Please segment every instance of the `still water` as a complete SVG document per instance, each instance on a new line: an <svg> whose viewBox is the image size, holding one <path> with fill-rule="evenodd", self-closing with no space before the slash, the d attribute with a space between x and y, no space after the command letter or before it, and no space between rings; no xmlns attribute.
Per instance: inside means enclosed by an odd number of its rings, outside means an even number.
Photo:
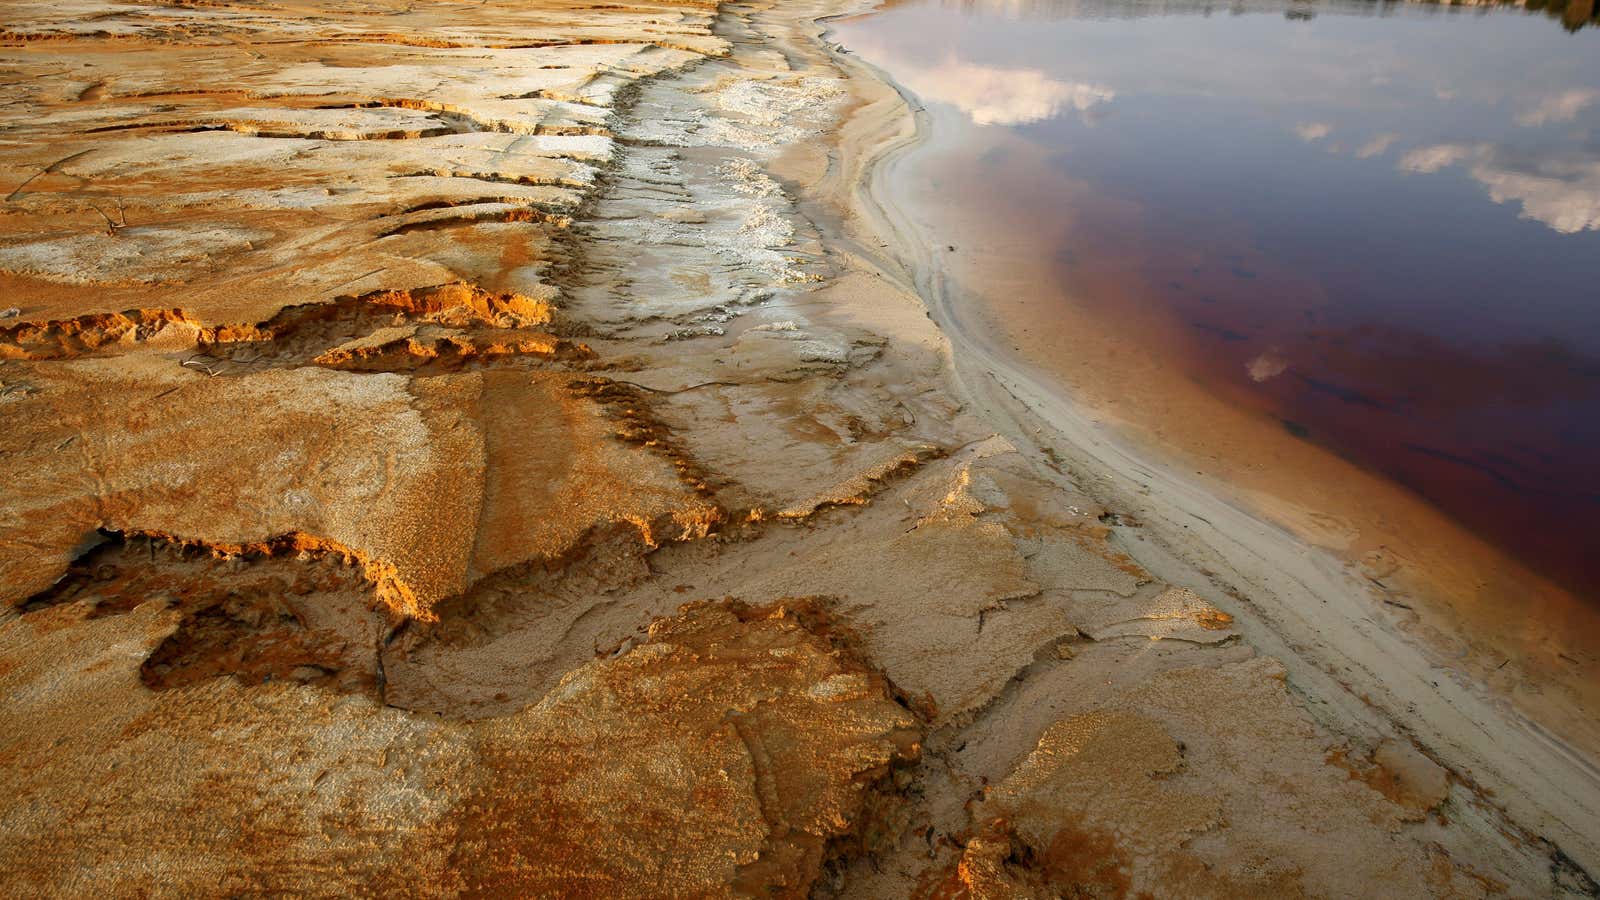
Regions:
<svg viewBox="0 0 1600 900"><path fill-rule="evenodd" d="M1589 599L1600 599L1600 27L1574 28L1588 18L1509 9L1477 10L1367 3L1222 6L1188 3L912 0L836 25L835 40L885 71L927 107L948 148L918 170L923 192L964 206L986 227L1009 229L1047 265L1041 297L1065 291L1106 322L1143 329L1154 356L1180 376L1420 495L1475 532Z"/></svg>

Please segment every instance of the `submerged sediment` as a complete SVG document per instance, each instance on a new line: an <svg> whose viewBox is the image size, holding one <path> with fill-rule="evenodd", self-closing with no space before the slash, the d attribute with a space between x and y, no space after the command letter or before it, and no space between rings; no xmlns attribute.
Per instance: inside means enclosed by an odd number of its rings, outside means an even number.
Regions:
<svg viewBox="0 0 1600 900"><path fill-rule="evenodd" d="M4 124L18 139L0 149L10 192L0 224L0 282L19 309L0 326L0 657L0 884L10 893L190 894L383 892L392 894L973 896L1272 893L1405 895L1580 892L1594 885L1559 852L1389 718L1334 714L1255 644L1252 598L1175 584L1129 553L1144 528L1094 476L1002 427L951 378L951 344L927 316L905 262L858 196L865 168L915 131L899 96L817 39L829 3L486 4L342 6L6 6Z"/></svg>

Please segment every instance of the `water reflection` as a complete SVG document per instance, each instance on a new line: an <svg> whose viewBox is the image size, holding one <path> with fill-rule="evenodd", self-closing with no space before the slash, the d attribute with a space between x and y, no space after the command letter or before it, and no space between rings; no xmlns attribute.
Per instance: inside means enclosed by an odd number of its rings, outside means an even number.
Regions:
<svg viewBox="0 0 1600 900"><path fill-rule="evenodd" d="M1600 22L1600 9L1594 0L1448 0L1401 0L1392 3L1381 0L1302 0L1292 3L1270 0L1232 0L1218 3L1211 0L939 0L939 7L968 14L1014 19L1043 19L1128 18L1150 16L1236 14L1272 12L1293 21L1308 21L1323 13L1383 15L1397 8L1422 7L1436 13L1482 12L1490 9L1519 10L1553 19L1572 32ZM916 4L922 0L891 0L885 8Z"/></svg>
<svg viewBox="0 0 1600 900"><path fill-rule="evenodd" d="M1114 98L1114 91L1099 85L1057 80L1037 69L1021 69L975 64L948 58L928 66L908 63L896 69L896 79L921 97L934 98L963 112L974 125L1021 125L1048 120L1069 109L1083 113Z"/></svg>
<svg viewBox="0 0 1600 900"><path fill-rule="evenodd" d="M1054 290L1158 348L1151 354L1235 405L1267 412L1292 432L1409 486L1464 522L1594 597L1600 593L1600 331L1600 30L1570 35L1522 12L1385 4L1068 0L945 3L921 0L848 24L839 33L847 47L888 70L927 105L947 148L915 170L931 203L945 205L1054 263L1040 297Z"/></svg>
<svg viewBox="0 0 1600 900"><path fill-rule="evenodd" d="M1412 149L1400 157L1399 166L1405 172L1432 173L1459 165L1487 190L1488 196L1496 203L1518 203L1524 217L1541 222L1557 232L1573 233L1589 229L1600 229L1600 154L1589 148L1576 148L1567 153L1549 152L1534 158L1513 148L1493 145L1440 144Z"/></svg>
<svg viewBox="0 0 1600 900"><path fill-rule="evenodd" d="M1107 52L1089 48L1077 65L1053 59L1034 66L995 65L957 54L975 50L980 57L997 48L981 34L956 42L948 34L942 55L899 51L869 28L856 35L861 53L889 60L897 79L920 97L956 107L976 125L1021 125L1045 122L1071 110L1084 115L1113 100L1119 91L1172 95L1229 96L1280 105L1316 104L1357 119L1355 124L1400 119L1413 130L1346 136L1331 119L1301 119L1289 131L1306 144L1322 143L1327 151L1371 160L1400 145L1399 169L1405 173L1430 174L1457 167L1483 186L1492 202L1515 205L1525 217L1564 233L1600 228L1600 86L1550 89L1547 84L1600 83L1592 47L1551 45L1554 58L1535 61L1529 72L1505 64L1527 46L1498 50L1480 39L1452 49L1440 41L1423 41L1408 58L1395 36L1377 32L1374 46L1359 48L1364 65L1345 68L1339 55L1356 50L1343 41L1291 33L1281 51L1233 42L1215 49L1227 55L1229 66L1197 67L1192 52L1163 60L1122 47ZM907 4L907 13L957 9L967 16L998 11L1004 17L1130 17L1213 11L1214 5L1184 0L1118 3L1107 0L965 0L959 3ZM1366 12L1389 9L1381 4L1328 4L1328 10ZM1257 3L1226 6L1232 12L1281 9L1281 4ZM1522 129L1562 128L1563 132L1526 136L1509 133L1512 125ZM1433 7L1404 7L1409 26ZM1429 114L1424 129L1412 118L1421 109ZM1091 123L1108 110L1084 117ZM1488 63L1480 50L1499 58Z"/></svg>
<svg viewBox="0 0 1600 900"><path fill-rule="evenodd" d="M1520 113L1516 117L1517 124L1528 127L1537 127L1552 123L1573 122L1579 114L1595 104L1600 98L1600 90L1590 88L1561 91L1553 96L1542 99L1530 109Z"/></svg>

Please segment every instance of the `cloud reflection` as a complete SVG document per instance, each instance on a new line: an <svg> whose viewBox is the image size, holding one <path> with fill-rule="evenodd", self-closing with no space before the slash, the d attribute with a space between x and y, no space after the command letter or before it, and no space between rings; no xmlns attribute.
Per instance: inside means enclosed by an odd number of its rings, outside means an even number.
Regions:
<svg viewBox="0 0 1600 900"><path fill-rule="evenodd" d="M1402 155L1399 166L1405 172L1432 173L1457 164L1465 164L1469 175L1486 188L1489 196L1495 203L1520 203L1522 217L1538 221L1559 233L1570 234L1592 229L1600 230L1600 157L1578 154L1534 158L1489 144L1439 144L1411 150Z"/></svg>
<svg viewBox="0 0 1600 900"><path fill-rule="evenodd" d="M1477 150L1476 146L1464 144L1439 144L1410 150L1403 154L1399 161L1399 168L1403 171L1418 173L1433 173L1457 163L1475 154Z"/></svg>
<svg viewBox="0 0 1600 900"><path fill-rule="evenodd" d="M1498 203L1521 202L1522 216L1540 221L1557 232L1568 234L1600 228L1600 160L1545 161L1531 171L1524 171L1490 162L1472 167L1472 176L1487 188L1491 199Z"/></svg>
<svg viewBox="0 0 1600 900"><path fill-rule="evenodd" d="M1054 79L1037 69L1014 69L947 60L943 65L931 67L900 65L895 68L896 78L914 93L926 99L952 105L967 115L974 124L982 126L1016 126L1048 120L1069 109L1082 113L1114 99L1116 93L1107 86Z"/></svg>
<svg viewBox="0 0 1600 900"><path fill-rule="evenodd" d="M1306 122L1295 125L1293 132L1303 141L1309 143L1317 141L1328 136L1332 130L1332 125L1322 122Z"/></svg>
<svg viewBox="0 0 1600 900"><path fill-rule="evenodd" d="M1355 153L1358 158L1365 159L1383 155L1400 136L1392 133L1386 133L1377 136L1359 148Z"/></svg>
<svg viewBox="0 0 1600 900"><path fill-rule="evenodd" d="M1572 89L1543 99L1531 109L1518 115L1515 122L1526 127L1536 127L1551 123L1573 121L1580 112L1600 99L1600 90L1590 89Z"/></svg>

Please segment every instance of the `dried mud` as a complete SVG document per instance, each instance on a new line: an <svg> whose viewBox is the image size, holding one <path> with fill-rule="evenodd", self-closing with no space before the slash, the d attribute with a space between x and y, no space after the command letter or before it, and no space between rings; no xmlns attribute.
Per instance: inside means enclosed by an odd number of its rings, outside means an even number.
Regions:
<svg viewBox="0 0 1600 900"><path fill-rule="evenodd" d="M900 97L834 55L817 35L830 4L119 4L2 3L0 288L18 306L0 334L0 889L9 895L337 895L730 896L1518 895L1592 890L1581 869L1389 722L1330 715L1245 638L1251 605L1159 579L1126 551L1141 529L1087 474L1005 436L950 382L951 349L854 198L864 168L912 128Z"/></svg>

